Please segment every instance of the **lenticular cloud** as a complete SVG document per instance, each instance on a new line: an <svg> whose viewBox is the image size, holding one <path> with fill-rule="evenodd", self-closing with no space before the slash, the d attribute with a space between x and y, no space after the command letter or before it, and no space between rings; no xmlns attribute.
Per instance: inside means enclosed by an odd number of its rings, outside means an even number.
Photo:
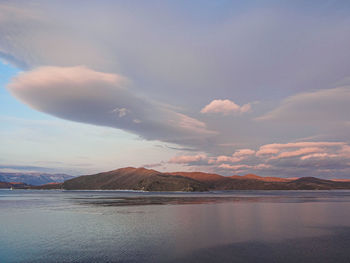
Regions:
<svg viewBox="0 0 350 263"><path fill-rule="evenodd" d="M188 144L215 134L207 129L204 123L181 113L176 112L167 106L136 95L132 91L128 86L128 80L121 75L98 72L82 66L75 67L41 67L31 71L20 73L7 87L13 95L34 109L61 118L74 121L117 128L132 132L146 139L155 139L182 144Z"/></svg>

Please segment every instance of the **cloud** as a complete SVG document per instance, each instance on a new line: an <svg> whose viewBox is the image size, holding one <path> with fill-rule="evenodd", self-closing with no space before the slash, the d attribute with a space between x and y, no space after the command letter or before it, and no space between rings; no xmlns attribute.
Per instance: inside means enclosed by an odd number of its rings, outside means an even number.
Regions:
<svg viewBox="0 0 350 263"><path fill-rule="evenodd" d="M338 4L330 4L327 9L311 8L305 10L304 4L273 3L269 1L256 5L235 2L216 4L214 13L211 4L199 2L195 4L196 18L181 1L171 2L148 1L144 3L109 1L88 2L82 5L72 2L30 0L26 1L4 1L0 3L0 57L24 70L36 69L42 72L40 81L44 81L44 71L48 72L48 64L59 68L61 79L55 79L51 73L47 88L52 87L52 93L59 98L55 101L44 91L30 94L24 90L15 94L32 107L53 115L70 120L123 129L148 139L156 139L174 143L206 153L213 166L227 162L253 162L253 154L243 160L235 150L242 148L249 148L259 151L257 162L282 155L292 155L271 147L257 149L266 143L311 140L348 142L350 138L349 99L349 87L328 88L349 75L350 61L350 34L346 34L350 24L350 19L339 14ZM77 77L63 81L62 72L77 65L84 65L91 70L94 79L90 80L87 73L80 77L88 79L82 83L77 83ZM322 151L307 155L280 158L276 161L288 163L301 157L310 162L321 157ZM71 92L72 98L58 94L59 89L67 94ZM258 105L250 103L243 105L238 103L260 100ZM235 118L216 118L212 116L240 116ZM111 75L119 80L106 80ZM217 98L234 98L235 102L228 99L212 99ZM182 109L172 108L180 104ZM230 13L224 10L237 10ZM217 131L216 136L211 130Z"/></svg>
<svg viewBox="0 0 350 263"><path fill-rule="evenodd" d="M208 163L211 164L230 163L236 163L244 160L250 157L255 155L255 151L250 149L240 149L236 151L230 156L222 155L215 157L213 157L209 158Z"/></svg>
<svg viewBox="0 0 350 263"><path fill-rule="evenodd" d="M202 139L212 136L214 132L207 129L204 123L181 113L176 112L169 106L155 102L143 97L135 95L129 87L129 83L126 78L116 74L98 72L82 66L75 67L41 67L31 71L21 73L13 79L7 87L13 95L29 106L39 111L61 118L74 121L117 128L137 134L143 138L190 145L198 143Z"/></svg>
<svg viewBox="0 0 350 263"><path fill-rule="evenodd" d="M261 163L269 164L271 167L265 170L267 172L278 175L279 174L288 174L291 176L323 176L327 178L332 177L346 177L350 171L350 167L348 164L350 157L349 145L345 142L324 142L302 142L279 144L268 144L260 147L256 154L257 160Z"/></svg>
<svg viewBox="0 0 350 263"><path fill-rule="evenodd" d="M227 99L223 100L219 99L216 99L211 102L203 108L200 112L204 114L213 113L219 113L225 115L227 115L235 113L243 113L247 112L251 110L251 106L249 103L241 106L238 105L232 101Z"/></svg>
<svg viewBox="0 0 350 263"><path fill-rule="evenodd" d="M117 113L117 114L119 117L120 118L124 117L129 111L128 109L124 108L116 108L111 111ZM132 120L135 122L135 120L138 120L136 119Z"/></svg>
<svg viewBox="0 0 350 263"><path fill-rule="evenodd" d="M287 158L294 157L303 156L307 154L316 153L322 151L322 149L320 148L314 147L311 147L307 148L302 148L297 150L291 151L289 151L283 152L276 156L270 158L272 159L276 159Z"/></svg>
<svg viewBox="0 0 350 263"><path fill-rule="evenodd" d="M236 151L233 155L235 157L243 157L253 155L255 154L255 151L251 149L240 149Z"/></svg>
<svg viewBox="0 0 350 263"><path fill-rule="evenodd" d="M350 86L339 87L308 92L299 93L283 100L277 108L257 118L258 121L276 121L301 124L312 125L318 124L321 125L326 124L327 126L331 122L339 122L350 121L350 117L348 113L350 110Z"/></svg>
<svg viewBox="0 0 350 263"><path fill-rule="evenodd" d="M87 65L94 65L100 68L105 67L110 63L106 58L106 50L97 46L95 41L87 37L86 32L78 21L82 18L75 15L74 22L69 14L62 15L63 10L57 7L53 0L49 6L39 1L27 1L3 1L0 5L0 56L17 67L25 70L45 65L68 66L78 65L82 64ZM91 24L91 32L94 32L93 27ZM80 29L77 29L77 24L80 24ZM65 16L65 20L60 19Z"/></svg>
<svg viewBox="0 0 350 263"><path fill-rule="evenodd" d="M248 169L252 167L249 165L244 164L240 165L232 165L226 164L222 164L217 168L220 168L236 171L244 169Z"/></svg>
<svg viewBox="0 0 350 263"><path fill-rule="evenodd" d="M189 155L182 155L176 156L172 158L167 162L169 163L173 163L189 165L189 166L194 165L202 165L200 166L207 165L215 165L225 163L236 163L246 159L255 154L255 151L254 151L250 149L239 149L230 156L223 155L217 156L210 156L210 157L205 154Z"/></svg>
<svg viewBox="0 0 350 263"><path fill-rule="evenodd" d="M151 169L163 166L165 164L162 162L159 163L145 164L140 167L143 167L149 169Z"/></svg>
<svg viewBox="0 0 350 263"><path fill-rule="evenodd" d="M277 143L262 145L256 153L257 156L270 155L277 154L281 152L285 152L286 150L295 149L295 148L300 149L309 149L311 148L312 150L317 149L336 147L340 147L345 145L344 144L343 142L294 142L290 143L286 143L284 144Z"/></svg>
<svg viewBox="0 0 350 263"><path fill-rule="evenodd" d="M184 155L176 156L172 158L168 161L168 163L179 164L183 164L190 165L197 164L204 161L206 162L207 158L208 157L204 154L198 154L196 155Z"/></svg>
<svg viewBox="0 0 350 263"><path fill-rule="evenodd" d="M205 165L209 171L231 175L234 173L246 174L249 173L256 173L260 175L271 176L271 175L285 177L316 176L322 176L326 178L335 177L347 177L350 171L350 146L345 142L306 142L276 143L263 145L256 151L249 149L241 149L236 151L231 155L208 156L204 155L177 156L169 162L174 162L188 166L199 167Z"/></svg>
<svg viewBox="0 0 350 263"><path fill-rule="evenodd" d="M11 172L9 173L18 172L23 172L21 173L27 172L31 172L52 173L57 172L55 169L46 167L37 166L33 166L15 165L10 165L0 164L0 171L3 172Z"/></svg>
<svg viewBox="0 0 350 263"><path fill-rule="evenodd" d="M223 169L228 170L232 172L239 173L239 172L243 173L247 173L250 171L259 172L260 170L269 169L271 168L271 165L266 164L250 165L245 164L237 165L236 165L223 164L219 165L218 169Z"/></svg>
<svg viewBox="0 0 350 263"><path fill-rule="evenodd" d="M230 156L220 155L220 156L212 158L209 160L209 164L218 163L233 163L238 162L242 160L242 158Z"/></svg>
<svg viewBox="0 0 350 263"><path fill-rule="evenodd" d="M336 154L320 153L315 153L311 154L305 155L299 158L302 160L313 159L313 158L317 159L334 158L338 157L338 155Z"/></svg>

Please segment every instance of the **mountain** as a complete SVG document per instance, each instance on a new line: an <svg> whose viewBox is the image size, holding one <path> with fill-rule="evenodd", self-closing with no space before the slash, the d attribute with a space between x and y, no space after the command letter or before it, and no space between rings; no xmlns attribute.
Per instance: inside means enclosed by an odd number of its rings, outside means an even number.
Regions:
<svg viewBox="0 0 350 263"><path fill-rule="evenodd" d="M168 174L175 175L186 177L203 182L214 182L223 178L223 176L216 174L200 172L173 172Z"/></svg>
<svg viewBox="0 0 350 263"><path fill-rule="evenodd" d="M47 184L35 186L30 186L30 189L39 190L50 190L59 189L63 189L62 185L64 184L62 183L49 183Z"/></svg>
<svg viewBox="0 0 350 263"><path fill-rule="evenodd" d="M42 189L62 188L68 190L134 190L157 191L196 191L219 190L319 190L342 189L350 189L350 182L326 180L312 177L304 177L296 179L286 179L275 177L262 177L254 175L238 176L222 176L217 174L213 174L198 172L183 172L163 173L153 170L142 168L136 168L128 167L102 173L77 177L66 181L62 184L41 186Z"/></svg>
<svg viewBox="0 0 350 263"><path fill-rule="evenodd" d="M350 182L350 179L332 179L332 181L338 182L336 181L341 182Z"/></svg>
<svg viewBox="0 0 350 263"><path fill-rule="evenodd" d="M209 189L205 184L193 179L185 177L163 173L154 170L150 170L143 168L136 168L129 167L92 175L81 176L68 180L63 183L63 188L69 190L110 190L114 189L125 190L134 190L157 191L205 191Z"/></svg>
<svg viewBox="0 0 350 263"><path fill-rule="evenodd" d="M322 190L341 189L350 189L350 182L346 181L347 182L336 181L330 180L326 180L313 177L304 177L288 182L287 184L290 189L295 190L301 189L306 190Z"/></svg>
<svg viewBox="0 0 350 263"><path fill-rule="evenodd" d="M276 177L261 177L256 175L250 174L243 176L233 175L235 176L223 176L216 174L211 174L200 172L174 172L173 175L179 175L197 180L207 185L209 189L214 190L238 190L257 189L255 190L272 189L281 188L282 186L278 184L271 184L268 182L287 182L290 180Z"/></svg>
<svg viewBox="0 0 350 263"><path fill-rule="evenodd" d="M30 185L41 185L51 183L61 183L69 179L73 178L75 177L65 174L58 174L36 173L6 173L0 172L0 181L5 182L21 182Z"/></svg>
<svg viewBox="0 0 350 263"><path fill-rule="evenodd" d="M268 182L287 182L292 180L287 178L273 177L264 177L253 174L247 174L243 176L233 175L234 176L229 176L234 179L251 179L263 181Z"/></svg>
<svg viewBox="0 0 350 263"><path fill-rule="evenodd" d="M11 189L9 188L18 189L26 189L30 187L29 185L23 183L13 182L1 182L0 180L0 189Z"/></svg>
<svg viewBox="0 0 350 263"><path fill-rule="evenodd" d="M173 172L172 175L181 176L193 179L202 183L209 189L212 190L226 190L222 188L227 185L229 185L234 181L230 178L225 176L223 176L216 174L212 174L201 172Z"/></svg>

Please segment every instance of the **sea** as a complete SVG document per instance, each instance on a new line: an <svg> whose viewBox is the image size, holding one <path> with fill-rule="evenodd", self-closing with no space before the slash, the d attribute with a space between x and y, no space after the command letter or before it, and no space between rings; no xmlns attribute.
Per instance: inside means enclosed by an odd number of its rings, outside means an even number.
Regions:
<svg viewBox="0 0 350 263"><path fill-rule="evenodd" d="M0 190L0 262L164 262L318 262L350 262L350 191L335 190L331 191L235 191L192 193L172 192L94 191L27 190Z"/></svg>

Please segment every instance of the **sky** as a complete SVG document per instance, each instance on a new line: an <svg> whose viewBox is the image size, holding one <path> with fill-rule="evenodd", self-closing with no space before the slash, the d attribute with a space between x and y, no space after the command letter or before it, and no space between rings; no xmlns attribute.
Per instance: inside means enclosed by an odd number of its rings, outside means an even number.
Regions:
<svg viewBox="0 0 350 263"><path fill-rule="evenodd" d="M0 1L0 171L14 172L19 171L61 172L77 175L106 171L128 166L145 167L163 171L205 171L226 175L254 173L259 175L287 177L314 176L322 178L350 178L350 3L346 1L195 1L54 1L28 0L24 1Z"/></svg>

